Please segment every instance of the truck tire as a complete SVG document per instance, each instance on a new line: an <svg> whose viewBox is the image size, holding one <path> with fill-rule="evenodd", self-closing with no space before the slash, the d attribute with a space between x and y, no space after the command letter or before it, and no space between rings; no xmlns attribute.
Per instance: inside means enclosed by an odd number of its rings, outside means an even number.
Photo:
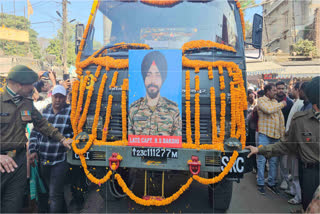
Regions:
<svg viewBox="0 0 320 214"><path fill-rule="evenodd" d="M208 187L209 204L214 210L214 212L219 213L225 213L229 207L231 200L232 196L233 182L229 180L225 179L223 179L223 180L216 184L210 185ZM208 173L210 179L213 177L213 173Z"/></svg>

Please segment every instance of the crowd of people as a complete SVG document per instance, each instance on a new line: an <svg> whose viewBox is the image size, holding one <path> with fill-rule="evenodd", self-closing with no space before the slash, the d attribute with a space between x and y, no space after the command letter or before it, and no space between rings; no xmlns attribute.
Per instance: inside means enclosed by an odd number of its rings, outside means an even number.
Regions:
<svg viewBox="0 0 320 214"><path fill-rule="evenodd" d="M279 187L292 197L287 202L294 205L302 204L302 208L306 211L319 184L319 106L319 86L320 78L316 77L310 81L295 81L287 86L285 82L281 81L264 85L259 82L259 88L248 86L248 111L247 118L248 126L247 149L251 150L250 156L254 164L254 168L253 172L257 174L257 189L261 194L265 195L265 187L269 188L274 194L279 194ZM266 164L268 167L268 175L265 179Z"/></svg>

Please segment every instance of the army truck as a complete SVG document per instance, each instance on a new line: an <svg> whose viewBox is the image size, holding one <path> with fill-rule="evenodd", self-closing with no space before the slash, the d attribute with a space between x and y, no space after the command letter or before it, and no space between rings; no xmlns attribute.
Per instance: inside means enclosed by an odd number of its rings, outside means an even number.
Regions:
<svg viewBox="0 0 320 214"><path fill-rule="evenodd" d="M81 165L89 181L100 186L104 198L128 196L137 203L149 206L160 206L169 204L179 197L183 197L183 193L192 183L197 181L208 186L208 196L210 204L218 211L227 211L232 195L232 183L241 179L244 173L250 171L247 157L248 151L244 149L246 130L245 126L246 106L246 66L244 49L245 43L244 20L239 1L230 0L189 0L185 1L175 0L95 0L86 26L78 24L76 28L76 49L77 57L76 66L78 77L72 88L72 123L75 134L72 152L68 152L68 162L73 165ZM182 50L182 148L164 148L129 146L127 133L128 103L128 65L129 50L138 50L141 49L177 49ZM171 174L185 175L188 180L173 196L164 194L163 189L151 196L147 192L149 176L160 177L159 182L164 182L164 177ZM260 50L262 35L262 17L255 13L253 22L252 41L250 45ZM131 191L137 174L142 171L145 179L143 195Z"/></svg>

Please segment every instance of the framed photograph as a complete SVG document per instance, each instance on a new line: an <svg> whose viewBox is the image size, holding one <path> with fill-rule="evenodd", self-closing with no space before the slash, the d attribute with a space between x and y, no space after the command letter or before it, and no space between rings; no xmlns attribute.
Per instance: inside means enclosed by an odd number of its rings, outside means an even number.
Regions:
<svg viewBox="0 0 320 214"><path fill-rule="evenodd" d="M182 54L181 50L129 50L129 104L128 127L128 144L132 146L161 147L178 148L182 147L182 119L181 115L182 107L182 100L181 96L182 90Z"/></svg>

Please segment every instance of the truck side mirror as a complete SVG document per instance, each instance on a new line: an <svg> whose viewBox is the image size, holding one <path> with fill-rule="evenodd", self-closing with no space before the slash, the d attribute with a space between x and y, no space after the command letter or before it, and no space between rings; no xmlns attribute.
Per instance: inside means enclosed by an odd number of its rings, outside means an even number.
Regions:
<svg viewBox="0 0 320 214"><path fill-rule="evenodd" d="M84 31L84 24L76 24L75 35L75 52L77 55L79 48L83 35Z"/></svg>
<svg viewBox="0 0 320 214"><path fill-rule="evenodd" d="M261 15L255 14L254 16L252 28L252 46L257 49L260 49L262 45L262 37L263 21L263 17Z"/></svg>

